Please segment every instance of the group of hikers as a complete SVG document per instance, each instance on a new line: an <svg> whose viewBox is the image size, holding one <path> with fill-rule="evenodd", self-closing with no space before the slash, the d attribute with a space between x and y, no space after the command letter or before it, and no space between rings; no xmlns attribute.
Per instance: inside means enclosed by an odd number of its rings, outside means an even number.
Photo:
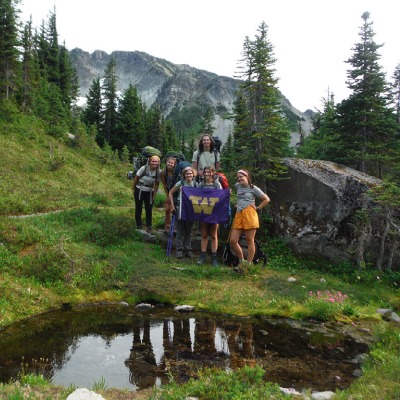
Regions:
<svg viewBox="0 0 400 400"><path fill-rule="evenodd" d="M186 187L224 190L217 177L221 166L220 154L215 145L213 136L209 134L203 134L199 141L198 148L193 154L192 161L181 172L180 179L176 180L175 170L178 160L174 157L170 157L165 160L165 168L161 169L161 158L157 155L153 155L148 158L148 162L137 171L132 184L135 206L135 218L137 229L142 229L142 210L145 206L146 231L152 234L152 210L155 196L161 182L166 193L164 233L169 233L171 229L171 222L175 222L172 227L176 236L176 258L181 259L185 257L192 259L194 256L192 250L192 232L194 221L180 218L179 213L182 188ZM259 219L257 211L267 206L270 201L269 197L259 188L252 184L250 172L244 169L239 169L236 174L237 178L235 185L237 196L236 213L231 227L229 239L230 246L242 266L252 263L255 253L255 239L256 231L259 226ZM218 267L217 253L218 247L218 224L200 221L201 233L201 251L197 264L200 265L205 264L209 237L211 241L211 265ZM247 245L247 256L245 261L239 241L244 232ZM255 205L258 198L259 205Z"/></svg>

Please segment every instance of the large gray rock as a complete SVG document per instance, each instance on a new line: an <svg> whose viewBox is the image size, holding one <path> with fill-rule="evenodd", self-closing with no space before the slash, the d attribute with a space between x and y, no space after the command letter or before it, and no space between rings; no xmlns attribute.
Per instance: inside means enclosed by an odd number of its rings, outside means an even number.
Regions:
<svg viewBox="0 0 400 400"><path fill-rule="evenodd" d="M287 179L274 183L268 191L270 197L274 223L273 228L275 234L285 239L296 254L305 255L321 256L336 262L353 259L351 251L357 238L350 225L357 210L371 206L371 199L365 194L370 188L381 183L380 180L350 168L331 162L289 158L284 160L288 170Z"/></svg>

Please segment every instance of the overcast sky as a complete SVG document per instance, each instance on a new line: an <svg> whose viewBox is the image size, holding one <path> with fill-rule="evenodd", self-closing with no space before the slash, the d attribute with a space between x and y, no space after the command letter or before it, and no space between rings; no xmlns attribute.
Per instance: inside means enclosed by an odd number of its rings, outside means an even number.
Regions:
<svg viewBox="0 0 400 400"><path fill-rule="evenodd" d="M375 34L375 43L384 45L380 50L382 67L388 78L392 77L396 65L400 64L400 37L399 28L400 0L204 0L200 1L180 0L114 0L110 1L92 0L21 0L21 20L26 21L32 16L34 27L39 27L42 20L46 21L50 11L56 8L57 26L60 43L64 42L69 51L76 47L86 51L103 50L109 54L114 50L141 51L177 64L185 64L221 75L234 77L238 70L238 63L246 36L253 40L261 21L268 25L268 37L274 47L276 76L279 80L279 89L299 111L321 109L323 99L329 91L335 94L336 103L349 96L349 92L345 83L349 66L345 61L353 54L352 48L359 42L359 32L363 21L361 16L365 11L369 12Z"/></svg>

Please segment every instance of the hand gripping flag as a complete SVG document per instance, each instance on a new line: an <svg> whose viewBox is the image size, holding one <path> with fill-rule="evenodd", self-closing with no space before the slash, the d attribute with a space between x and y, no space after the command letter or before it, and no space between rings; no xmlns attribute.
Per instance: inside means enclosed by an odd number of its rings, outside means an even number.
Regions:
<svg viewBox="0 0 400 400"><path fill-rule="evenodd" d="M213 224L220 223L226 223L229 219L229 209L230 193L229 189L196 188L194 188L187 186L182 186L181 213L181 219L188 221L199 221Z"/></svg>

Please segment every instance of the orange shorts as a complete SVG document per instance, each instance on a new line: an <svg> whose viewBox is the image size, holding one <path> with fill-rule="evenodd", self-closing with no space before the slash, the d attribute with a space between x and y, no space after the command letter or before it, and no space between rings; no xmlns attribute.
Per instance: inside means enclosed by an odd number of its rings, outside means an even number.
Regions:
<svg viewBox="0 0 400 400"><path fill-rule="evenodd" d="M255 229L259 228L259 220L257 211L252 206L248 206L242 210L237 212L234 219L232 228L239 230L248 230Z"/></svg>

